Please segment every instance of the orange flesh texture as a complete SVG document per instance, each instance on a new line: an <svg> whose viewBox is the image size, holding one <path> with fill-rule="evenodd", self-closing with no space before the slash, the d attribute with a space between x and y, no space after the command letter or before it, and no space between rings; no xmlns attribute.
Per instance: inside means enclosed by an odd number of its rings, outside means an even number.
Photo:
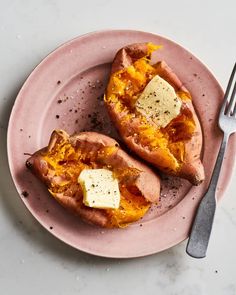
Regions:
<svg viewBox="0 0 236 295"><path fill-rule="evenodd" d="M181 113L164 128L159 128L154 124L150 124L144 116L137 112L134 105L137 99L151 79L158 74L158 67L150 64L151 53L160 47L149 43L148 44L148 52L146 56L135 61L131 66L113 73L110 78L105 99L106 104L112 106L113 110L117 115L122 113L122 117L117 124L119 130L127 130L127 123L134 119L139 122L136 125L136 130L132 130L135 135L135 140L137 144L151 151L161 150L162 156L160 163L166 163L160 169L169 170L175 173L179 170L184 161L185 148L184 141L191 138L195 130L195 123L192 114L188 109L182 108ZM188 93L180 91L176 92L176 94L183 102L191 99ZM165 166L168 162L168 167Z"/></svg>
<svg viewBox="0 0 236 295"><path fill-rule="evenodd" d="M120 205L119 209L98 209L100 210L104 210L109 217L109 221L106 227L124 227L131 223L140 219L148 210L150 206L150 202L145 199L137 189L130 185L126 185L124 181L120 182L119 179L124 170L121 171L115 167L107 167L102 164L102 158L109 156L116 151L117 147L113 146L109 147L105 147L96 152L91 152L87 154L82 153L79 149L75 149L68 141L66 141L56 145L52 151L46 153L43 157L53 172L54 176L58 176L63 179L63 181L50 183L48 187L49 191L53 196L58 193L66 193L71 185L74 185L78 187L78 191L82 191L79 183L78 182L78 177L83 169L91 169L106 168L112 170L114 175L118 179L121 196ZM132 173L137 173L138 169L128 168L124 172L132 177ZM83 206L83 197L81 192L81 197L78 203L78 206Z"/></svg>

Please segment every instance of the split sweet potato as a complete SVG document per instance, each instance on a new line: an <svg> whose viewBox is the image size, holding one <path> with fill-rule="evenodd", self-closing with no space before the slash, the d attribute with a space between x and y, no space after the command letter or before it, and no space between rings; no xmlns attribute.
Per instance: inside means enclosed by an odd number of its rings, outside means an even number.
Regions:
<svg viewBox="0 0 236 295"><path fill-rule="evenodd" d="M160 182L159 178L152 170L142 163L133 158L120 148L118 143L113 139L107 136L94 132L83 132L77 135L69 136L65 131L59 130L52 133L48 146L38 151L27 160L26 165L47 187L52 196L64 207L75 214L79 216L84 220L90 223L109 228L114 227L124 227L133 222L141 218L148 210L151 204L158 201L160 196ZM114 176L118 179L121 196L120 205L119 209L99 209L88 207L83 204L83 194L82 189L78 181L78 177L83 169L98 169L105 168L111 170Z"/></svg>
<svg viewBox="0 0 236 295"><path fill-rule="evenodd" d="M204 179L204 169L200 157L202 146L202 132L200 124L192 103L191 94L186 88L177 76L164 60L156 63L152 64L151 59L151 53L160 47L149 43L143 43L141 44L133 44L120 49L117 53L112 64L112 69L104 100L111 118L127 146L139 156L167 174L173 175L188 179L192 184L197 185L201 183ZM176 95L182 102L180 112L177 117L170 121L166 127L162 128L150 123L145 116L139 113L135 107L135 103L147 85L157 74L174 88Z"/></svg>

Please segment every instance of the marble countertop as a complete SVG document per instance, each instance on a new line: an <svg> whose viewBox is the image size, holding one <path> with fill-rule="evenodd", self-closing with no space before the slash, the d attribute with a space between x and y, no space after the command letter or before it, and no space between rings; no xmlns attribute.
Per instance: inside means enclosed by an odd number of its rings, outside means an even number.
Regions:
<svg viewBox="0 0 236 295"><path fill-rule="evenodd" d="M236 294L236 273L234 268L236 264L236 174L234 169L233 177L224 198L218 208L207 257L201 260L195 260L185 254L186 241L159 254L142 258L126 260L117 260L95 257L75 250L64 244L45 231L29 213L17 195L9 173L6 150L6 137L9 115L17 93L27 76L43 57L60 44L74 37L90 31L105 29L136 29L153 32L167 37L181 44L202 60L214 73L219 82L225 87L235 59L236 45L235 39L236 31L235 13L236 9L236 1L172 1L146 1L141 5L136 1L91 0L83 1L76 0L66 1L45 0L33 1L28 0L12 1L1 0L0 19L0 139L0 289L1 294L11 295L16 294L33 295L50 294L92 294L96 291L100 294L122 294L203 295L208 294L231 295Z"/></svg>

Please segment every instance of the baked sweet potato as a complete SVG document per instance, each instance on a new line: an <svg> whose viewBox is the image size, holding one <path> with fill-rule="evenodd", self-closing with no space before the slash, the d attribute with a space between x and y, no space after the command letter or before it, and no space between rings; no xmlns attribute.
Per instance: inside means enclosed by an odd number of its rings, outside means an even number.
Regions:
<svg viewBox="0 0 236 295"><path fill-rule="evenodd" d="M188 179L192 184L197 185L201 183L204 179L204 171L200 156L202 145L202 132L201 127L193 106L190 93L165 61L160 61L153 64L151 57L152 52L160 47L149 43L128 45L118 51L113 61L111 73L104 100L111 118L127 146L142 158L155 166L159 169L167 174L173 175ZM149 118L137 110L137 102L140 97L151 80L158 75L161 78L172 88L181 107L177 116L170 121L166 126L159 126ZM169 110L164 111L168 114ZM158 111L155 116L158 117ZM153 108L150 104L149 108Z"/></svg>
<svg viewBox="0 0 236 295"><path fill-rule="evenodd" d="M69 136L65 131L59 130L52 133L48 146L38 151L27 160L26 165L47 187L52 196L64 207L75 214L80 216L84 220L90 223L109 228L114 227L124 227L133 222L141 218L148 210L151 204L158 201L160 194L160 181L158 176L148 167L130 156L120 148L118 143L113 139L107 136L93 132L83 132L77 135ZM118 209L99 209L88 207L83 204L83 194L81 186L78 182L78 177L83 169L98 169L105 168L111 170L114 176L118 179L120 194L121 194L120 205Z"/></svg>

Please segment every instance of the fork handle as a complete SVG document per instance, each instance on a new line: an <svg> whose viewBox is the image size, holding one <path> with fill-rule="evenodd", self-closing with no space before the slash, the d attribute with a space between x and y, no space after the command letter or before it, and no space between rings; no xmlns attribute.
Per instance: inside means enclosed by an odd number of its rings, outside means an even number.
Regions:
<svg viewBox="0 0 236 295"><path fill-rule="evenodd" d="M224 135L213 172L209 186L207 192L203 198L200 204L195 217L192 227L186 250L189 255L195 258L205 258L209 241L213 223L216 207L216 189L225 152L229 136L230 135L224 132Z"/></svg>

